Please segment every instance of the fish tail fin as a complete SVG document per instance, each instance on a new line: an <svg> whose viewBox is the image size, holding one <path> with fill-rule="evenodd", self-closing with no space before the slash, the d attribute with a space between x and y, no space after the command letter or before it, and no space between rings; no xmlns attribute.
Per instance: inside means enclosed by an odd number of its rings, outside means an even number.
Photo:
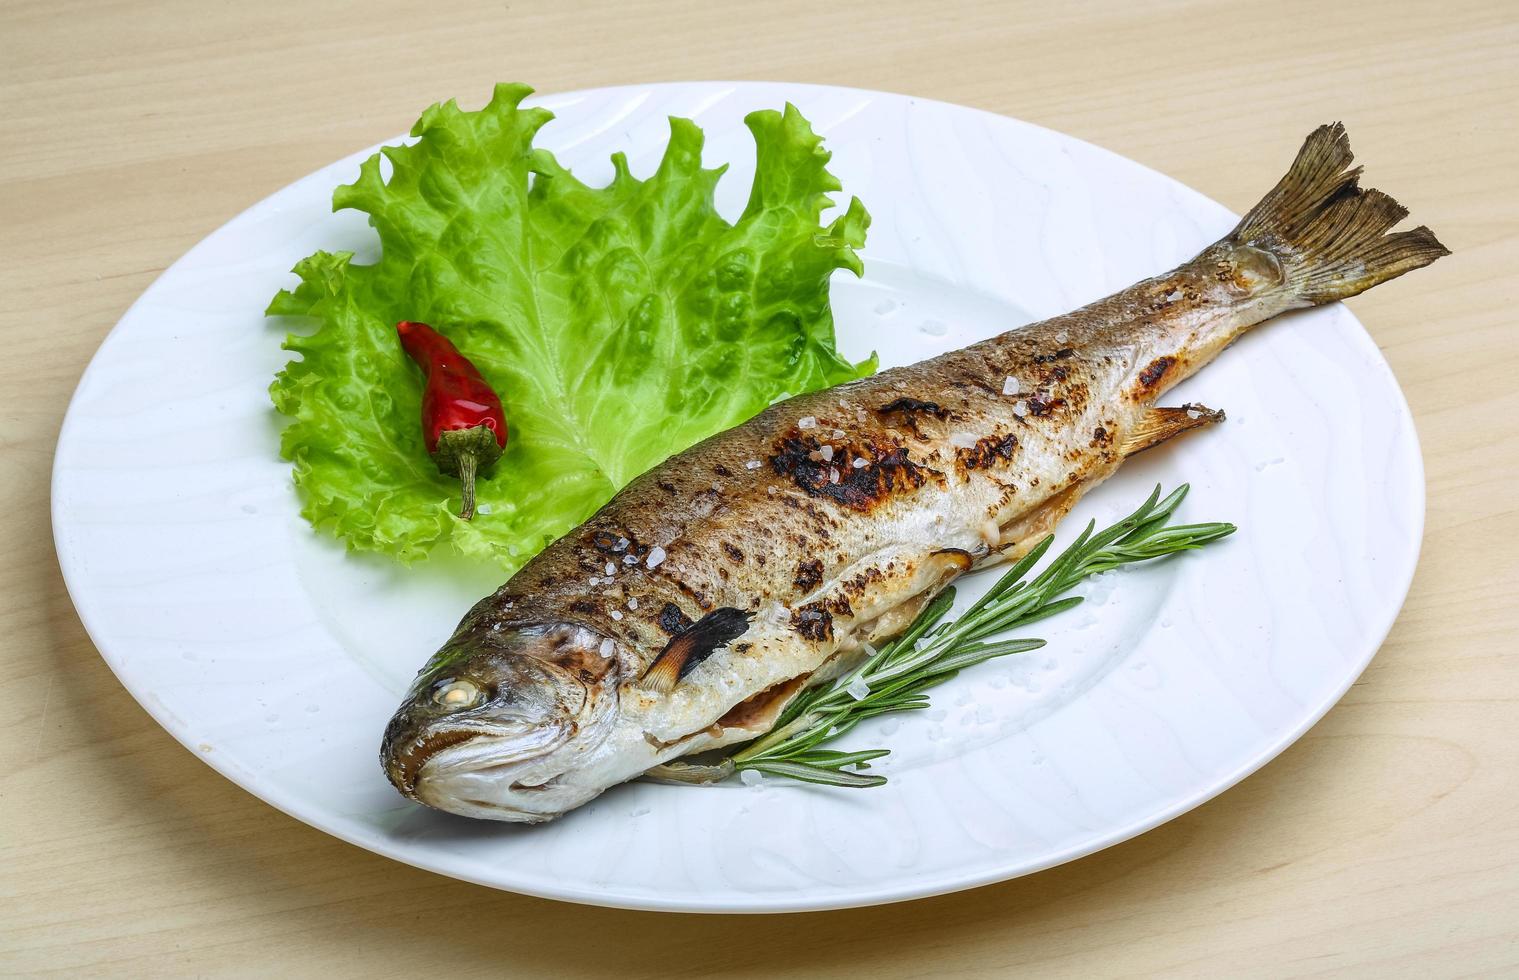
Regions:
<svg viewBox="0 0 1519 980"><path fill-rule="evenodd" d="M1322 125L1308 136L1287 174L1238 224L1227 241L1268 251L1279 260L1295 305L1314 305L1345 299L1450 253L1426 226L1388 234L1408 210L1384 192L1358 187L1361 167L1351 167L1353 157L1343 124Z"/></svg>

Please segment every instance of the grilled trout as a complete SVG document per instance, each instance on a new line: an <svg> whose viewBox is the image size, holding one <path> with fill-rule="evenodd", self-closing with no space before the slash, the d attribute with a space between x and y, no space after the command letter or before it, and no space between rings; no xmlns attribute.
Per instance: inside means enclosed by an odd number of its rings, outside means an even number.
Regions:
<svg viewBox="0 0 1519 980"><path fill-rule="evenodd" d="M913 365L786 401L671 458L632 482L582 526L555 542L465 616L454 634L421 670L383 735L382 766L400 793L435 808L474 817L531 823L551 819L669 760L752 739L768 730L792 697L855 664L863 647L903 630L927 601L963 571L1019 555L1053 528L1079 498L1135 453L1222 416L1200 406L1159 407L1156 400L1249 328L1282 312L1343 299L1449 254L1426 227L1389 234L1407 210L1380 191L1360 188L1344 129L1334 124L1311 133L1286 175L1231 233L1180 267L1076 311Z"/></svg>

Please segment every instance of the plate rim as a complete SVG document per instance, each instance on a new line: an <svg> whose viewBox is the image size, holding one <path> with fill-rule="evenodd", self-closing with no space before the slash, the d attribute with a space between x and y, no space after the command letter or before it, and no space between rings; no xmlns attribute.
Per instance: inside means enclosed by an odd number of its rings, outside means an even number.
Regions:
<svg viewBox="0 0 1519 980"><path fill-rule="evenodd" d="M107 634L77 594L84 575L63 534L67 519L61 507L62 450L79 421L79 399L100 363L102 351L133 313L158 291L165 280L225 228L262 209L294 185L326 169L366 155L407 137L403 134L340 157L290 181L251 204L206 233L154 278L102 337L79 376L58 430L49 485L49 513L55 552L70 602L95 649L117 680L148 715L194 757L261 802L314 829L402 864L497 890L584 905L632 910L724 914L779 913L870 907L942 895L1035 874L1123 843L1174 819L1219 796L1271 762L1321 721L1343 698L1380 651L1402 611L1419 564L1427 518L1427 473L1417 424L1400 382L1375 339L1353 312L1341 306L1391 381L1413 465L1409 498L1411 548L1395 597L1377 623L1369 623L1362 634L1369 642L1343 683L1296 727L1281 734L1228 775L1191 794L1086 841L1049 854L1045 860L1015 864L990 862L976 873L949 872L924 880L907 874L882 887L868 887L855 896L823 895L809 902L774 893L747 893L744 903L659 897L611 886L540 887L532 882L505 884L460 868L422 861L386 837L327 820L322 812L304 816L267 790L223 753L198 751L190 726L122 671L103 639ZM1080 146L1183 187L1237 218L1238 214L1179 180L1134 159L1060 131L986 109L886 90L762 79L737 80L705 79L628 84L549 92L533 90L530 100L568 99L615 92L644 92L690 88L781 88L797 91L848 93L930 106L1010 122Z"/></svg>

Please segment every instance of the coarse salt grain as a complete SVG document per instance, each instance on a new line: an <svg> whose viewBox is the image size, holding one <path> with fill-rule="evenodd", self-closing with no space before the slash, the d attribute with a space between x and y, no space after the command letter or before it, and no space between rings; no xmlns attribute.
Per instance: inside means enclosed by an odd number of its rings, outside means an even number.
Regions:
<svg viewBox="0 0 1519 980"><path fill-rule="evenodd" d="M1166 296L1166 302L1173 303L1180 301L1183 297L1183 292L1178 289L1173 291Z"/></svg>
<svg viewBox="0 0 1519 980"><path fill-rule="evenodd" d="M624 556L623 560L624 564L631 565L636 564L638 561L637 555L629 554Z"/></svg>
<svg viewBox="0 0 1519 980"><path fill-rule="evenodd" d="M867 464L867 460L861 457L856 457L852 463L853 468L858 469L864 468Z"/></svg>
<svg viewBox="0 0 1519 980"><path fill-rule="evenodd" d="M848 684L845 689L848 694L856 701L864 700L870 693L870 688L863 678L857 677Z"/></svg>
<svg viewBox="0 0 1519 980"><path fill-rule="evenodd" d="M778 492L776 487L772 486L766 487L767 496L775 496Z"/></svg>
<svg viewBox="0 0 1519 980"><path fill-rule="evenodd" d="M745 463L745 468L751 470L758 469L763 464L758 460L750 460Z"/></svg>
<svg viewBox="0 0 1519 980"><path fill-rule="evenodd" d="M1055 333L1055 339L1057 343L1065 344L1069 338L1068 331L1062 330Z"/></svg>
<svg viewBox="0 0 1519 980"><path fill-rule="evenodd" d="M627 602L627 605L630 610L637 610L639 605L639 601L637 597L630 597Z"/></svg>
<svg viewBox="0 0 1519 980"><path fill-rule="evenodd" d="M655 568L665 560L666 556L665 550L659 546L655 546L649 553L646 560L647 567L651 569Z"/></svg>
<svg viewBox="0 0 1519 980"><path fill-rule="evenodd" d="M1002 394L1007 396L1019 394L1020 389L1020 384L1017 378L1010 376L1005 378L1002 390Z"/></svg>
<svg viewBox="0 0 1519 980"><path fill-rule="evenodd" d="M836 484L840 482L840 473L838 469L831 467L829 471L829 482L832 484Z"/></svg>
<svg viewBox="0 0 1519 980"><path fill-rule="evenodd" d="M477 513L484 515L488 515L492 513L492 508L490 504L486 503L483 503L477 506Z"/></svg>
<svg viewBox="0 0 1519 980"><path fill-rule="evenodd" d="M609 658L613 655L615 648L614 642L610 637L602 641L599 649L600 655L604 658Z"/></svg>
<svg viewBox="0 0 1519 980"><path fill-rule="evenodd" d="M623 613L618 610L614 609L610 611L611 618L615 621L621 621L623 618Z"/></svg>
<svg viewBox="0 0 1519 980"><path fill-rule="evenodd" d="M1028 403L1024 400L1019 400L1013 404L1013 412L1015 416L1022 417L1027 415L1028 411Z"/></svg>
<svg viewBox="0 0 1519 980"><path fill-rule="evenodd" d="M1186 410L1186 414L1189 419L1197 419L1202 416L1202 412L1197 408L1193 406L1188 406Z"/></svg>
<svg viewBox="0 0 1519 980"><path fill-rule="evenodd" d="M815 428L817 424L817 419L813 416L805 416L798 419L797 425L799 429L805 430Z"/></svg>
<svg viewBox="0 0 1519 980"><path fill-rule="evenodd" d="M740 781L746 786L757 787L763 784L763 777L761 773L752 769L745 769L740 772Z"/></svg>
<svg viewBox="0 0 1519 980"><path fill-rule="evenodd" d="M842 439L847 435L843 430L837 428L832 430L832 438L837 440Z"/></svg>
<svg viewBox="0 0 1519 980"><path fill-rule="evenodd" d="M615 575L616 569L615 563L608 561L604 567L604 572L607 576L611 576Z"/></svg>
<svg viewBox="0 0 1519 980"><path fill-rule="evenodd" d="M628 547L630 543L629 539L619 536L613 550L616 552L622 552Z"/></svg>
<svg viewBox="0 0 1519 980"><path fill-rule="evenodd" d="M823 445L819 451L822 461L831 461L833 457L834 451L832 445Z"/></svg>
<svg viewBox="0 0 1519 980"><path fill-rule="evenodd" d="M967 449L972 448L976 445L977 441L976 437L970 433L960 432L951 433L948 440L950 444L958 448Z"/></svg>

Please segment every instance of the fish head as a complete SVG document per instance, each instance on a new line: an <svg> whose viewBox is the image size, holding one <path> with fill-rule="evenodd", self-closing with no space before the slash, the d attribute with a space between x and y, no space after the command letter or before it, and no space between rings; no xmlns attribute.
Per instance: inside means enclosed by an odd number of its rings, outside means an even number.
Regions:
<svg viewBox="0 0 1519 980"><path fill-rule="evenodd" d="M583 625L568 623L471 624L469 619L419 674L386 729L380 757L388 778L403 795L435 808L472 817L521 822L542 822L584 802L606 787L589 781L586 762L606 740L617 711L619 671L612 640Z"/></svg>

